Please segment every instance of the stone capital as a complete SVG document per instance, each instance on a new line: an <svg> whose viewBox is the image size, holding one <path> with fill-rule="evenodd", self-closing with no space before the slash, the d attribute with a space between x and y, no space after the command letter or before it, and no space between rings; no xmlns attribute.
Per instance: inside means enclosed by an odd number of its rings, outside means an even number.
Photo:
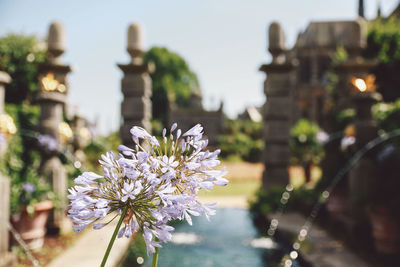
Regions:
<svg viewBox="0 0 400 267"><path fill-rule="evenodd" d="M11 82L11 78L9 74L3 71L0 71L0 85L9 84Z"/></svg>
<svg viewBox="0 0 400 267"><path fill-rule="evenodd" d="M68 74L68 73L73 71L71 66L62 64L52 63L47 62L40 65L39 68L40 73L45 73L52 72L62 74Z"/></svg>
<svg viewBox="0 0 400 267"><path fill-rule="evenodd" d="M357 59L353 60L350 60L334 65L333 68L334 71L339 74L342 73L350 73L348 74L355 73L367 73L371 71L378 63L377 61L368 61L361 59Z"/></svg>
<svg viewBox="0 0 400 267"><path fill-rule="evenodd" d="M50 102L64 104L66 103L66 98L68 97L64 94L57 92L39 92L36 97L36 103L41 103Z"/></svg>
<svg viewBox="0 0 400 267"><path fill-rule="evenodd" d="M281 64L275 63L265 64L260 67L259 70L268 74L269 73L283 73L292 71L292 70L298 65L293 62L286 62Z"/></svg>
<svg viewBox="0 0 400 267"><path fill-rule="evenodd" d="M125 73L123 74L136 73L149 73L151 72L151 68L150 64L117 64L120 69Z"/></svg>

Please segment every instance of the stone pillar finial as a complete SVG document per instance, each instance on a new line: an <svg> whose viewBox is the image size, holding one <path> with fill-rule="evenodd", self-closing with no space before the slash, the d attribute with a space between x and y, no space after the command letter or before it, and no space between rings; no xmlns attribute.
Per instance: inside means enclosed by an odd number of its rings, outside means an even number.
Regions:
<svg viewBox="0 0 400 267"><path fill-rule="evenodd" d="M132 63L136 62L141 63L141 57L144 51L143 38L143 33L142 26L138 23L135 22L130 25L128 29L128 35L127 50L129 54L130 54L132 59Z"/></svg>
<svg viewBox="0 0 400 267"><path fill-rule="evenodd" d="M56 62L60 61L60 56L64 53L65 49L65 44L66 34L63 25L59 22L56 21L50 24L48 35L48 48L49 60L52 62Z"/></svg>
<svg viewBox="0 0 400 267"><path fill-rule="evenodd" d="M278 62L283 55L284 57L283 53L286 49L285 44L285 35L283 30L281 26L277 21L271 23L268 30L269 44L268 50L272 54L273 60L273 62Z"/></svg>

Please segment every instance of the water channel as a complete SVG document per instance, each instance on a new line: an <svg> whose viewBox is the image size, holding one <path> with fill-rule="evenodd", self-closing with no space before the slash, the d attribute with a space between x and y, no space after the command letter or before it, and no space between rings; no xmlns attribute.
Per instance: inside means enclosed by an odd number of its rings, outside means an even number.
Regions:
<svg viewBox="0 0 400 267"><path fill-rule="evenodd" d="M193 217L193 227L184 222L174 225L176 229L171 242L165 245L160 250L158 267L183 267L188 266L192 267L196 266L203 267L225 267L238 266L245 267L278 266L281 260L283 253L280 245L266 237L261 237L253 223L248 211L243 209L226 208L222 209L218 209L216 215L211 217L210 223L205 217ZM143 266L146 267L151 266L151 257L147 257L145 249L143 246L143 241L136 239L132 245L124 261L119 267ZM299 266L297 263L292 266Z"/></svg>

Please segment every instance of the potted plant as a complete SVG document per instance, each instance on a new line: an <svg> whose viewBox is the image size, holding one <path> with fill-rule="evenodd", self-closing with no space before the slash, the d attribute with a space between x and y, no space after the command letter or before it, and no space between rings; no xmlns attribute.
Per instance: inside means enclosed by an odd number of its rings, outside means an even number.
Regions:
<svg viewBox="0 0 400 267"><path fill-rule="evenodd" d="M311 172L313 164L318 164L321 160L323 156L323 148L322 144L318 141L317 136L321 130L317 124L313 123L306 119L300 119L293 127L291 130L290 147L292 160L294 164L298 164L302 166L304 170L305 178L305 182L308 183L311 181Z"/></svg>
<svg viewBox="0 0 400 267"><path fill-rule="evenodd" d="M47 182L43 178L39 177L33 169L28 169L25 179L16 181L12 180L10 201L11 207L11 221L14 227L31 250L36 250L42 247L44 241L44 237L46 233L46 227L49 211L53 209L57 200L56 196Z"/></svg>

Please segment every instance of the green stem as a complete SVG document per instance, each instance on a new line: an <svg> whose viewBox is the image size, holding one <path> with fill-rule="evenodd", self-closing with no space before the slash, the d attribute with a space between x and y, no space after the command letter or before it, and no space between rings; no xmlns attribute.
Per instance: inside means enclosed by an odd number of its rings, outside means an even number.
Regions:
<svg viewBox="0 0 400 267"><path fill-rule="evenodd" d="M155 253L153 255L152 267L157 267L158 261L159 248L157 247L155 247Z"/></svg>
<svg viewBox="0 0 400 267"><path fill-rule="evenodd" d="M114 231L111 239L109 243L106 251L101 264L101 267L104 267L109 255L112 248L114 242L118 233L119 229L128 210L128 206L126 206L123 210L120 218Z"/></svg>

